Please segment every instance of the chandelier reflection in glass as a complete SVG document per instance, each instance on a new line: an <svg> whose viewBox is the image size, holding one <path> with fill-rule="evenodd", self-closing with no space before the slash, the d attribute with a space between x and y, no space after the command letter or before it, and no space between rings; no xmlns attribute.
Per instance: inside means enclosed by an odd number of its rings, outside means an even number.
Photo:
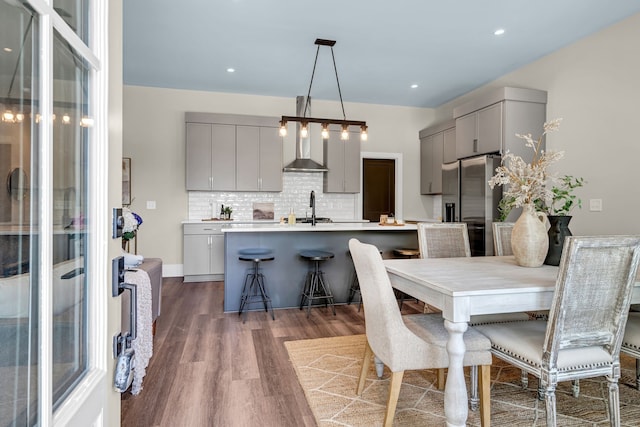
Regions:
<svg viewBox="0 0 640 427"><path fill-rule="evenodd" d="M309 124L313 123L317 123L322 126L322 130L321 134L323 139L329 139L329 125L337 125L341 127L341 139L346 140L349 138L349 126L356 126L360 128L361 136L361 140L366 141L368 136L366 121L361 121L347 120L344 108L339 81L333 50L336 41L332 40L316 39L317 49L312 74L304 109L302 116L282 116L280 123L280 136L286 136L287 132L287 122L297 122L301 123L300 136L304 138L308 136L309 128ZM316 68L319 50L321 46L330 46L338 90L343 115L343 119L334 119L306 117L307 108L309 104L311 89Z"/></svg>

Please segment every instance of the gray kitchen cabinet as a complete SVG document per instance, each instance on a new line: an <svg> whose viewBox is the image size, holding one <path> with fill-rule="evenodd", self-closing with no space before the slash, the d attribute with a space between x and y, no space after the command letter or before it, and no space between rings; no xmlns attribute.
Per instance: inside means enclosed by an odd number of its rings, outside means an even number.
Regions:
<svg viewBox="0 0 640 427"><path fill-rule="evenodd" d="M278 118L271 117L187 112L185 117L186 123L186 189L205 191L282 191L282 139L278 133Z"/></svg>
<svg viewBox="0 0 640 427"><path fill-rule="evenodd" d="M324 165L329 171L324 172L323 183L323 191L326 193L360 193L361 157L360 134L355 132L350 132L349 140L342 140L340 131L334 130L330 130L328 139L324 140L323 150L324 156Z"/></svg>
<svg viewBox="0 0 640 427"><path fill-rule="evenodd" d="M455 162L455 122L450 120L424 129L419 132L420 144L420 193L425 195L442 194L442 165L444 162L445 153L449 156L453 156Z"/></svg>
<svg viewBox="0 0 640 427"><path fill-rule="evenodd" d="M547 93L541 90L506 87L502 87L487 93L454 109L456 157L460 159L490 153L498 153L503 154L509 151L519 155L528 152L523 141L515 136L516 133L524 134L528 133L541 134L546 116L546 107Z"/></svg>
<svg viewBox="0 0 640 427"><path fill-rule="evenodd" d="M215 223L213 224L184 224L183 229L183 273L185 282L220 280L224 280L224 236L221 230L224 225Z"/></svg>
<svg viewBox="0 0 640 427"><path fill-rule="evenodd" d="M278 128L250 126L237 126L236 150L238 154L236 158L236 191L268 191L277 192L282 191L282 142L278 132Z"/></svg>
<svg viewBox="0 0 640 427"><path fill-rule="evenodd" d="M222 124L194 123L186 123L186 190L223 191L230 191L235 190L235 168L236 150L235 146L236 132L235 126Z"/></svg>
<svg viewBox="0 0 640 427"><path fill-rule="evenodd" d="M455 122L453 122L454 127L452 127L444 131L443 134L444 139L443 142L443 163L449 163L453 162L457 160L456 149L456 135Z"/></svg>

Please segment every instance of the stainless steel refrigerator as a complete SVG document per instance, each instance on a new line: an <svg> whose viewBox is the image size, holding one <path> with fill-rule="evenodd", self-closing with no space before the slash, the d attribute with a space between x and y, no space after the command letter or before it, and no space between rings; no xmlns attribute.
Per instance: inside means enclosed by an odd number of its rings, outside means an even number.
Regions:
<svg viewBox="0 0 640 427"><path fill-rule="evenodd" d="M497 155L485 155L476 157L460 160L460 217L459 221L467 223L472 256L494 255L492 228L492 222L496 221L499 216L498 205L502 195L502 186L495 186L493 190L488 185L489 180L495 173L495 169L501 164L501 157ZM444 181L443 184L443 207L445 203L444 198Z"/></svg>

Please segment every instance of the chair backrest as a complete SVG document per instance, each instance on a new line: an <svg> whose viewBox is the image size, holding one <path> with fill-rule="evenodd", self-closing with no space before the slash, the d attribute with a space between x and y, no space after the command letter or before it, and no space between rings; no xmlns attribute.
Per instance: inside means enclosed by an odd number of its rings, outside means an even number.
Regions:
<svg viewBox="0 0 640 427"><path fill-rule="evenodd" d="M468 232L466 223L418 223L417 225L419 246L421 258L471 257L471 255Z"/></svg>
<svg viewBox="0 0 640 427"><path fill-rule="evenodd" d="M513 222L492 222L493 233L494 247L494 252L496 256L504 256L513 255L511 247L511 235L514 224Z"/></svg>
<svg viewBox="0 0 640 427"><path fill-rule="evenodd" d="M365 314L366 335L372 350L386 365L392 356L393 341L401 339L408 331L402 319L389 277L378 249L372 245L362 243L353 237L349 242L349 247L358 278Z"/></svg>
<svg viewBox="0 0 640 427"><path fill-rule="evenodd" d="M597 346L605 350L616 360L619 356L621 341L628 314L632 289L635 283L640 253L640 236L604 236L580 237L572 236L565 239L555 291L549 317L543 351L549 359L549 367L557 366L558 351L566 349Z"/></svg>

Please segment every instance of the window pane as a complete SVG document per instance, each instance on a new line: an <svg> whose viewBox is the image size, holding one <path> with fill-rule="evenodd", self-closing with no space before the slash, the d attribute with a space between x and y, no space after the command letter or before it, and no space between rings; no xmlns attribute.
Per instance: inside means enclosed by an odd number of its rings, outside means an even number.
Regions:
<svg viewBox="0 0 640 427"><path fill-rule="evenodd" d="M37 90L38 86L37 57L38 18L23 7L0 0L0 115L0 214L0 425L34 425L36 421L38 397L38 320L37 306L39 227L37 223L39 198L37 193L38 173L37 163L38 141L36 122L38 111L34 108L38 103Z"/></svg>
<svg viewBox="0 0 640 427"><path fill-rule="evenodd" d="M51 183L53 191L53 278L53 387L54 403L60 403L66 394L79 379L87 368L87 282L85 250L87 244L88 198L88 138L91 128L87 126L87 98L89 70L84 60L76 54L58 33L54 31L53 56L53 110L55 117L53 124L53 178Z"/></svg>
<svg viewBox="0 0 640 427"><path fill-rule="evenodd" d="M89 0L53 0L53 7L58 14L76 33L86 44L89 44L88 37L88 22Z"/></svg>

